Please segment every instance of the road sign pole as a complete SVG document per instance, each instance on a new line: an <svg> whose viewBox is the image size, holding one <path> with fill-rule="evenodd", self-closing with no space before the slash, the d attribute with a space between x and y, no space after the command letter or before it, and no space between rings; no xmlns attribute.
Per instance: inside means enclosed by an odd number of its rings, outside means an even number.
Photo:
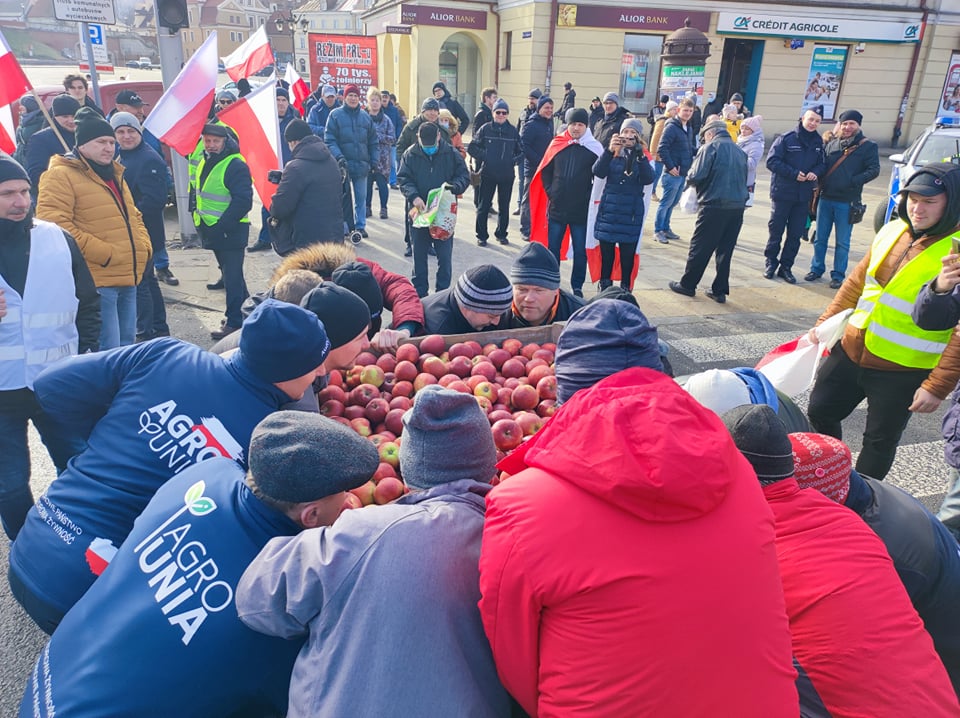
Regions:
<svg viewBox="0 0 960 718"><path fill-rule="evenodd" d="M81 22L81 30L84 41L94 94L94 99L98 107L102 107L96 63L94 56L93 45L90 33L89 23Z"/></svg>

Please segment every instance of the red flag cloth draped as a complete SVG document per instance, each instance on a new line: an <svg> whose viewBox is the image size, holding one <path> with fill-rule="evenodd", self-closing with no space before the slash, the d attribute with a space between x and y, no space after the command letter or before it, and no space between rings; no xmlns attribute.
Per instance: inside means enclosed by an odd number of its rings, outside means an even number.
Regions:
<svg viewBox="0 0 960 718"><path fill-rule="evenodd" d="M267 173L280 168L280 148L279 123L276 101L276 83L272 79L220 112L218 116L220 120L235 130L240 140L240 150L249 167L257 193L264 207L269 208L277 186L267 181Z"/></svg>
<svg viewBox="0 0 960 718"><path fill-rule="evenodd" d="M12 154L16 148L15 130L13 120L14 114L14 104L18 102L20 97L31 91L32 87L2 33L0 33L0 150Z"/></svg>

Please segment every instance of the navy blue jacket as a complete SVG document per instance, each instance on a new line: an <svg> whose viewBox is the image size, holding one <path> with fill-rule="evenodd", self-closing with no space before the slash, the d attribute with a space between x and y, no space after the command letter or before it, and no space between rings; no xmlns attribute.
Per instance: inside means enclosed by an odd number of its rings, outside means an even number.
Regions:
<svg viewBox="0 0 960 718"><path fill-rule="evenodd" d="M815 131L811 132L798 125L798 127L775 138L767 155L766 166L771 173L770 196L774 201L797 202L807 202L811 199L816 183L809 181L800 182L797 178L799 173L814 173L818 178L822 178L826 170L826 160L821 136Z"/></svg>
<svg viewBox="0 0 960 718"><path fill-rule="evenodd" d="M224 455L245 466L249 438L258 421L291 400L283 391L251 374L239 353L225 360L194 345L176 339L164 338L136 345L80 356L57 364L42 372L35 382L35 395L49 417L52 431L70 441L85 440L88 448L71 459L68 467L37 501L10 551L10 567L31 592L66 613L96 579L91 551L101 554L123 544L135 520L162 484L188 467Z"/></svg>
<svg viewBox="0 0 960 718"><path fill-rule="evenodd" d="M452 96L443 82L435 83L443 88L444 96L438 100L441 108L449 110L459 123L459 131L461 135L465 135L467 129L470 125L470 118L461 104L455 99Z"/></svg>
<svg viewBox="0 0 960 718"><path fill-rule="evenodd" d="M391 120L395 132L395 136L398 138L403 128L403 123L401 123L400 114L398 108L392 103L382 104L381 111Z"/></svg>
<svg viewBox="0 0 960 718"><path fill-rule="evenodd" d="M167 197L167 167L162 157L143 140L134 150L119 150L119 161L125 168L124 177L131 190L135 205L141 212L152 243L162 246L165 242L165 234L163 212Z"/></svg>
<svg viewBox="0 0 960 718"><path fill-rule="evenodd" d="M331 112L335 109L342 107L342 103L338 99L332 107L328 107L322 100L317 102L310 110L307 116L307 122L313 132L322 138L324 137L326 122Z"/></svg>
<svg viewBox="0 0 960 718"><path fill-rule="evenodd" d="M373 122L368 113L359 107L353 108L343 106L331 112L325 125L324 140L334 157L345 159L351 179L357 179L366 177L379 154L379 142Z"/></svg>
<svg viewBox="0 0 960 718"><path fill-rule="evenodd" d="M522 125L520 130L521 146L524 158L524 170L525 176L532 178L538 167L554 135L554 128L552 120L546 119L535 113Z"/></svg>
<svg viewBox="0 0 960 718"><path fill-rule="evenodd" d="M284 138L284 133L288 125L295 119L301 119L295 108L291 103L288 107L287 113L284 116L279 118L279 128L281 156L284 165L291 160L291 151L288 144Z"/></svg>
<svg viewBox="0 0 960 718"><path fill-rule="evenodd" d="M830 141L825 148L827 169L821 181L821 198L833 201L848 202L860 201L863 186L877 177L880 172L879 150L877 143L865 139L862 132L858 132L849 142L836 138ZM827 178L826 173L842 156L845 150L857 145L864 139L863 145L850 153L846 160Z"/></svg>
<svg viewBox="0 0 960 718"><path fill-rule="evenodd" d="M637 147L628 152L623 152L616 158L608 148L593 165L593 175L607 179L598 209L594 230L596 240L614 243L619 242L636 243L639 239L645 214L644 187L654 182L654 173L650 163Z"/></svg>
<svg viewBox="0 0 960 718"><path fill-rule="evenodd" d="M25 167L30 178L34 194L38 191L40 175L47 169L51 156L65 154L63 146L50 126L31 135L30 141L27 146ZM63 138L72 151L75 145L74 133L65 129L54 120Z"/></svg>
<svg viewBox="0 0 960 718"><path fill-rule="evenodd" d="M658 148L658 152L666 174L674 168L678 168L681 177L685 176L693 163L695 136L689 124L685 132L681 120L677 117L673 117L665 122L664 128Z"/></svg>
<svg viewBox="0 0 960 718"><path fill-rule="evenodd" d="M286 710L290 675L302 641L273 638L253 631L240 621L232 598L243 571L271 538L296 535L300 528L287 517L263 504L244 484L244 471L232 461L220 458L189 467L160 488L139 517L107 571L69 612L43 651L28 682L20 713L23 718L62 716L97 718L104 715L193 717L282 715ZM191 505L184 497L196 495Z"/></svg>
<svg viewBox="0 0 960 718"><path fill-rule="evenodd" d="M467 148L470 155L475 158L482 175L498 181L514 178L515 165L522 155L519 131L509 122L498 123L493 121L482 125L474 135Z"/></svg>

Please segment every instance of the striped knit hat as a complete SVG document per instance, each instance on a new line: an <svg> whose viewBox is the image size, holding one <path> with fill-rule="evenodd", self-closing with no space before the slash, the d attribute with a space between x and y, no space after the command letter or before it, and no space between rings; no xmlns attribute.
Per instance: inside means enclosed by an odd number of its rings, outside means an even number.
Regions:
<svg viewBox="0 0 960 718"><path fill-rule="evenodd" d="M852 454L845 443L831 436L813 433L792 433L788 436L793 447L795 470L795 477L801 487L815 489L837 503L844 504L850 488L850 477L852 469Z"/></svg>
<svg viewBox="0 0 960 718"><path fill-rule="evenodd" d="M461 305L466 309L487 314L501 314L510 309L513 297L513 291L511 283L501 270L493 265L487 264L472 268L461 274L454 288L454 295Z"/></svg>
<svg viewBox="0 0 960 718"><path fill-rule="evenodd" d="M542 244L535 242L530 242L521 252L512 264L510 277L513 284L533 285L552 290L558 290L561 282L559 263L552 253Z"/></svg>

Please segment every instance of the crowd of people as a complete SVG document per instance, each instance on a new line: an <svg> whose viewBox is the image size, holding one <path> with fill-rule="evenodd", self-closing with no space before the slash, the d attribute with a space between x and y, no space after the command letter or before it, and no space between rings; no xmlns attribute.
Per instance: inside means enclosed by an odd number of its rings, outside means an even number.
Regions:
<svg viewBox="0 0 960 718"><path fill-rule="evenodd" d="M0 521L11 544L8 576L13 597L50 638L27 680L20 716L179 715L259 718L362 715L595 716L955 716L960 714L960 625L953 619L960 594L960 402L952 405L943 426L953 486L938 516L884 481L911 413L934 412L959 382L960 168L948 163L920 167L901 188L898 218L885 226L848 277L842 242L863 185L875 177L877 146L862 136L860 114L848 109L825 146L811 111L766 154L772 203L764 276L792 283L796 250L816 197L817 238L836 229L835 296L818 323L846 311L846 327L817 374L806 413L754 369L712 370L674 380L666 349L632 293L636 249L655 183L661 184L654 237L669 244L671 214L684 190L697 192L698 215L684 274L669 289L692 297L714 255L718 273L707 296L722 303L729 293L729 266L764 148L761 122L736 95L716 113L664 96L645 128L608 92L590 115L567 84L558 128L551 99L533 90L517 128L494 88L485 89L469 142L456 143L472 120L441 82L405 124L387 93L346 88L321 87L301 120L280 87L277 108L289 154L257 243L249 245L252 179L234 132L216 116L236 98L220 93L190 161L193 213L203 242L217 257L228 307L211 351L169 336L159 284L176 282L162 249L166 167L141 127L143 101L127 95L110 116L67 92L53 101L53 123L26 140L26 164L0 156ZM317 391L370 347L390 352L410 337L565 323L554 354L559 409L540 431L498 463L488 420L472 395L428 386L404 416L399 464L409 493L391 504L344 512L347 492L368 482L380 463L372 443L318 413ZM350 225L364 238L376 186L383 218L394 179L412 221L438 186L462 196L475 176L478 244L484 246L496 194L496 240L505 244L516 168L523 172L518 210L530 237L507 270L484 263L452 278L451 242L407 221L413 275L388 272L343 238ZM30 486L27 422L34 423L59 473L36 501ZM284 257L267 288L250 296L243 275L243 257L261 243ZM857 462L842 440L843 420L866 398L867 422ZM585 301L586 250L595 238L601 257L600 294ZM560 287L568 243L574 257L570 292ZM432 294L427 273L430 251L440 260ZM806 279L824 274L822 251Z"/></svg>

